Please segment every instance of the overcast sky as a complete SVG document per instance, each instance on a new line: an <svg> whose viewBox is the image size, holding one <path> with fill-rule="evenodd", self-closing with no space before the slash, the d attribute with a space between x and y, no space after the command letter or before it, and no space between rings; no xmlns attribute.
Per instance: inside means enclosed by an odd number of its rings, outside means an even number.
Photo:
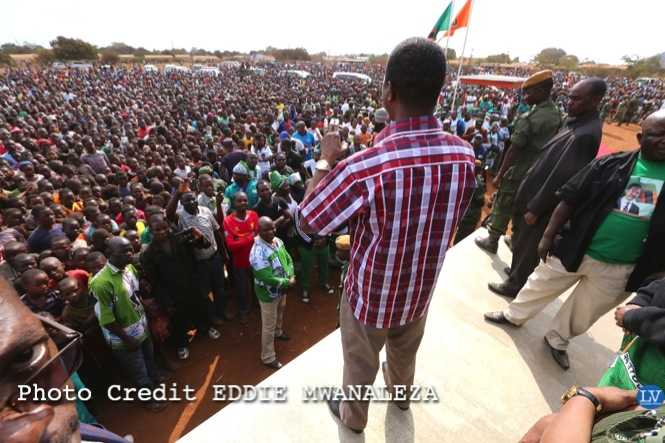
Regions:
<svg viewBox="0 0 665 443"><path fill-rule="evenodd" d="M118 41L150 49L175 47L249 51L267 47L304 47L311 52L323 51L332 54L389 52L400 40L412 36L425 36L450 0L334 0L330 1L304 0L159 0L2 0L3 21L0 27L0 42L30 42L45 45L57 35L81 38L100 46ZM625 54L648 56L665 51L665 38L662 33L665 0L474 0L467 50L477 56L506 52L525 61L545 47L556 46L583 59L591 59L597 62L618 63ZM465 37L462 29L450 41L450 46L460 53ZM455 0L455 11L462 7L463 0Z"/></svg>

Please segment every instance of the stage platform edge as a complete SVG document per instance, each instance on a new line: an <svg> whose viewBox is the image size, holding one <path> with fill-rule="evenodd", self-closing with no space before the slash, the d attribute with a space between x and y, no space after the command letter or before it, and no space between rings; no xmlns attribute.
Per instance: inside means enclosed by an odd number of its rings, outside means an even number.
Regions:
<svg viewBox="0 0 665 443"><path fill-rule="evenodd" d="M586 334L575 339L570 348L571 369L565 372L557 366L543 342L543 336L562 300L554 302L543 312L519 329L497 327L485 322L482 316L485 311L502 309L509 302L487 290L487 282L501 280L504 267L510 264L510 252L502 240L497 256L487 254L474 245L473 237L484 232L482 228L449 250L431 304L424 337L418 355L415 384L434 387L439 398L439 403L414 403L409 411L403 412L393 405L382 403L371 403L368 425L363 434L355 434L334 423L325 403L302 403L303 387L341 385L342 369L341 341L338 329L256 386L259 387L288 386L288 401L284 403L231 403L180 439L180 443L229 442L456 442L516 442L540 416L558 408L561 393L572 384L594 385L607 367L620 343L622 332L614 324L612 313L607 314ZM374 386L385 386L380 369ZM288 317L284 323L288 331Z"/></svg>

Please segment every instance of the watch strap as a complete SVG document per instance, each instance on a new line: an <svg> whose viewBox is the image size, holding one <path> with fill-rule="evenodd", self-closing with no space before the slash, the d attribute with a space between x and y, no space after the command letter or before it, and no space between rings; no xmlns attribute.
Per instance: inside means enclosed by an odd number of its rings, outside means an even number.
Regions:
<svg viewBox="0 0 665 443"><path fill-rule="evenodd" d="M579 395L584 397L588 399L593 403L595 408L598 413L602 410L602 406L597 398L597 397L587 390L583 388L578 387L575 395Z"/></svg>
<svg viewBox="0 0 665 443"><path fill-rule="evenodd" d="M321 159L323 160L318 160L315 165L315 169L327 172L331 171L331 167L330 163L326 160Z"/></svg>

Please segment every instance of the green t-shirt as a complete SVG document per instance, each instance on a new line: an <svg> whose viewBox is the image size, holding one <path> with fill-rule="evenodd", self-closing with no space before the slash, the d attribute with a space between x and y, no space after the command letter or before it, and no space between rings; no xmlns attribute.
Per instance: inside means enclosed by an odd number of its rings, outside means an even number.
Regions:
<svg viewBox="0 0 665 443"><path fill-rule="evenodd" d="M124 329L126 333L142 342L148 337L147 321L143 307L137 293L139 288L138 274L133 265L128 265L122 271L107 263L105 267L92 277L89 283L89 292L99 301L95 306L95 312L107 343L114 349L125 349L124 342L104 326L116 322Z"/></svg>
<svg viewBox="0 0 665 443"><path fill-rule="evenodd" d="M608 263L625 264L635 264L643 252L645 242L648 234L651 218L665 179L665 162L656 162L645 160L640 153L636 162L623 194L618 200L614 209L609 213L596 232L587 251L588 255L597 260Z"/></svg>

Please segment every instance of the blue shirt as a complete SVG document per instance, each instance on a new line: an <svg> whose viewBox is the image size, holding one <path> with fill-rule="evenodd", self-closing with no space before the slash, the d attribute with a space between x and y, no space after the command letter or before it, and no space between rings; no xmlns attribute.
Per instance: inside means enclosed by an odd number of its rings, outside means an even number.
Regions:
<svg viewBox="0 0 665 443"><path fill-rule="evenodd" d="M459 119L457 120L456 129L456 135L460 137L462 137L464 134L466 130L466 124L464 120L463 119Z"/></svg>
<svg viewBox="0 0 665 443"><path fill-rule="evenodd" d="M12 168L16 168L18 164L17 160L12 156L10 152L6 152L6 153L2 155L2 158L7 161Z"/></svg>
<svg viewBox="0 0 665 443"><path fill-rule="evenodd" d="M308 160L312 158L312 153L313 147L316 142L315 137L309 132L304 133L306 134L301 134L297 131L293 133L292 138L302 142L305 148L305 160Z"/></svg>
<svg viewBox="0 0 665 443"><path fill-rule="evenodd" d="M50 248L51 238L56 235L64 235L60 225L55 225L49 230L45 229L41 227L36 228L30 235L27 240L28 246L31 252L39 253Z"/></svg>

